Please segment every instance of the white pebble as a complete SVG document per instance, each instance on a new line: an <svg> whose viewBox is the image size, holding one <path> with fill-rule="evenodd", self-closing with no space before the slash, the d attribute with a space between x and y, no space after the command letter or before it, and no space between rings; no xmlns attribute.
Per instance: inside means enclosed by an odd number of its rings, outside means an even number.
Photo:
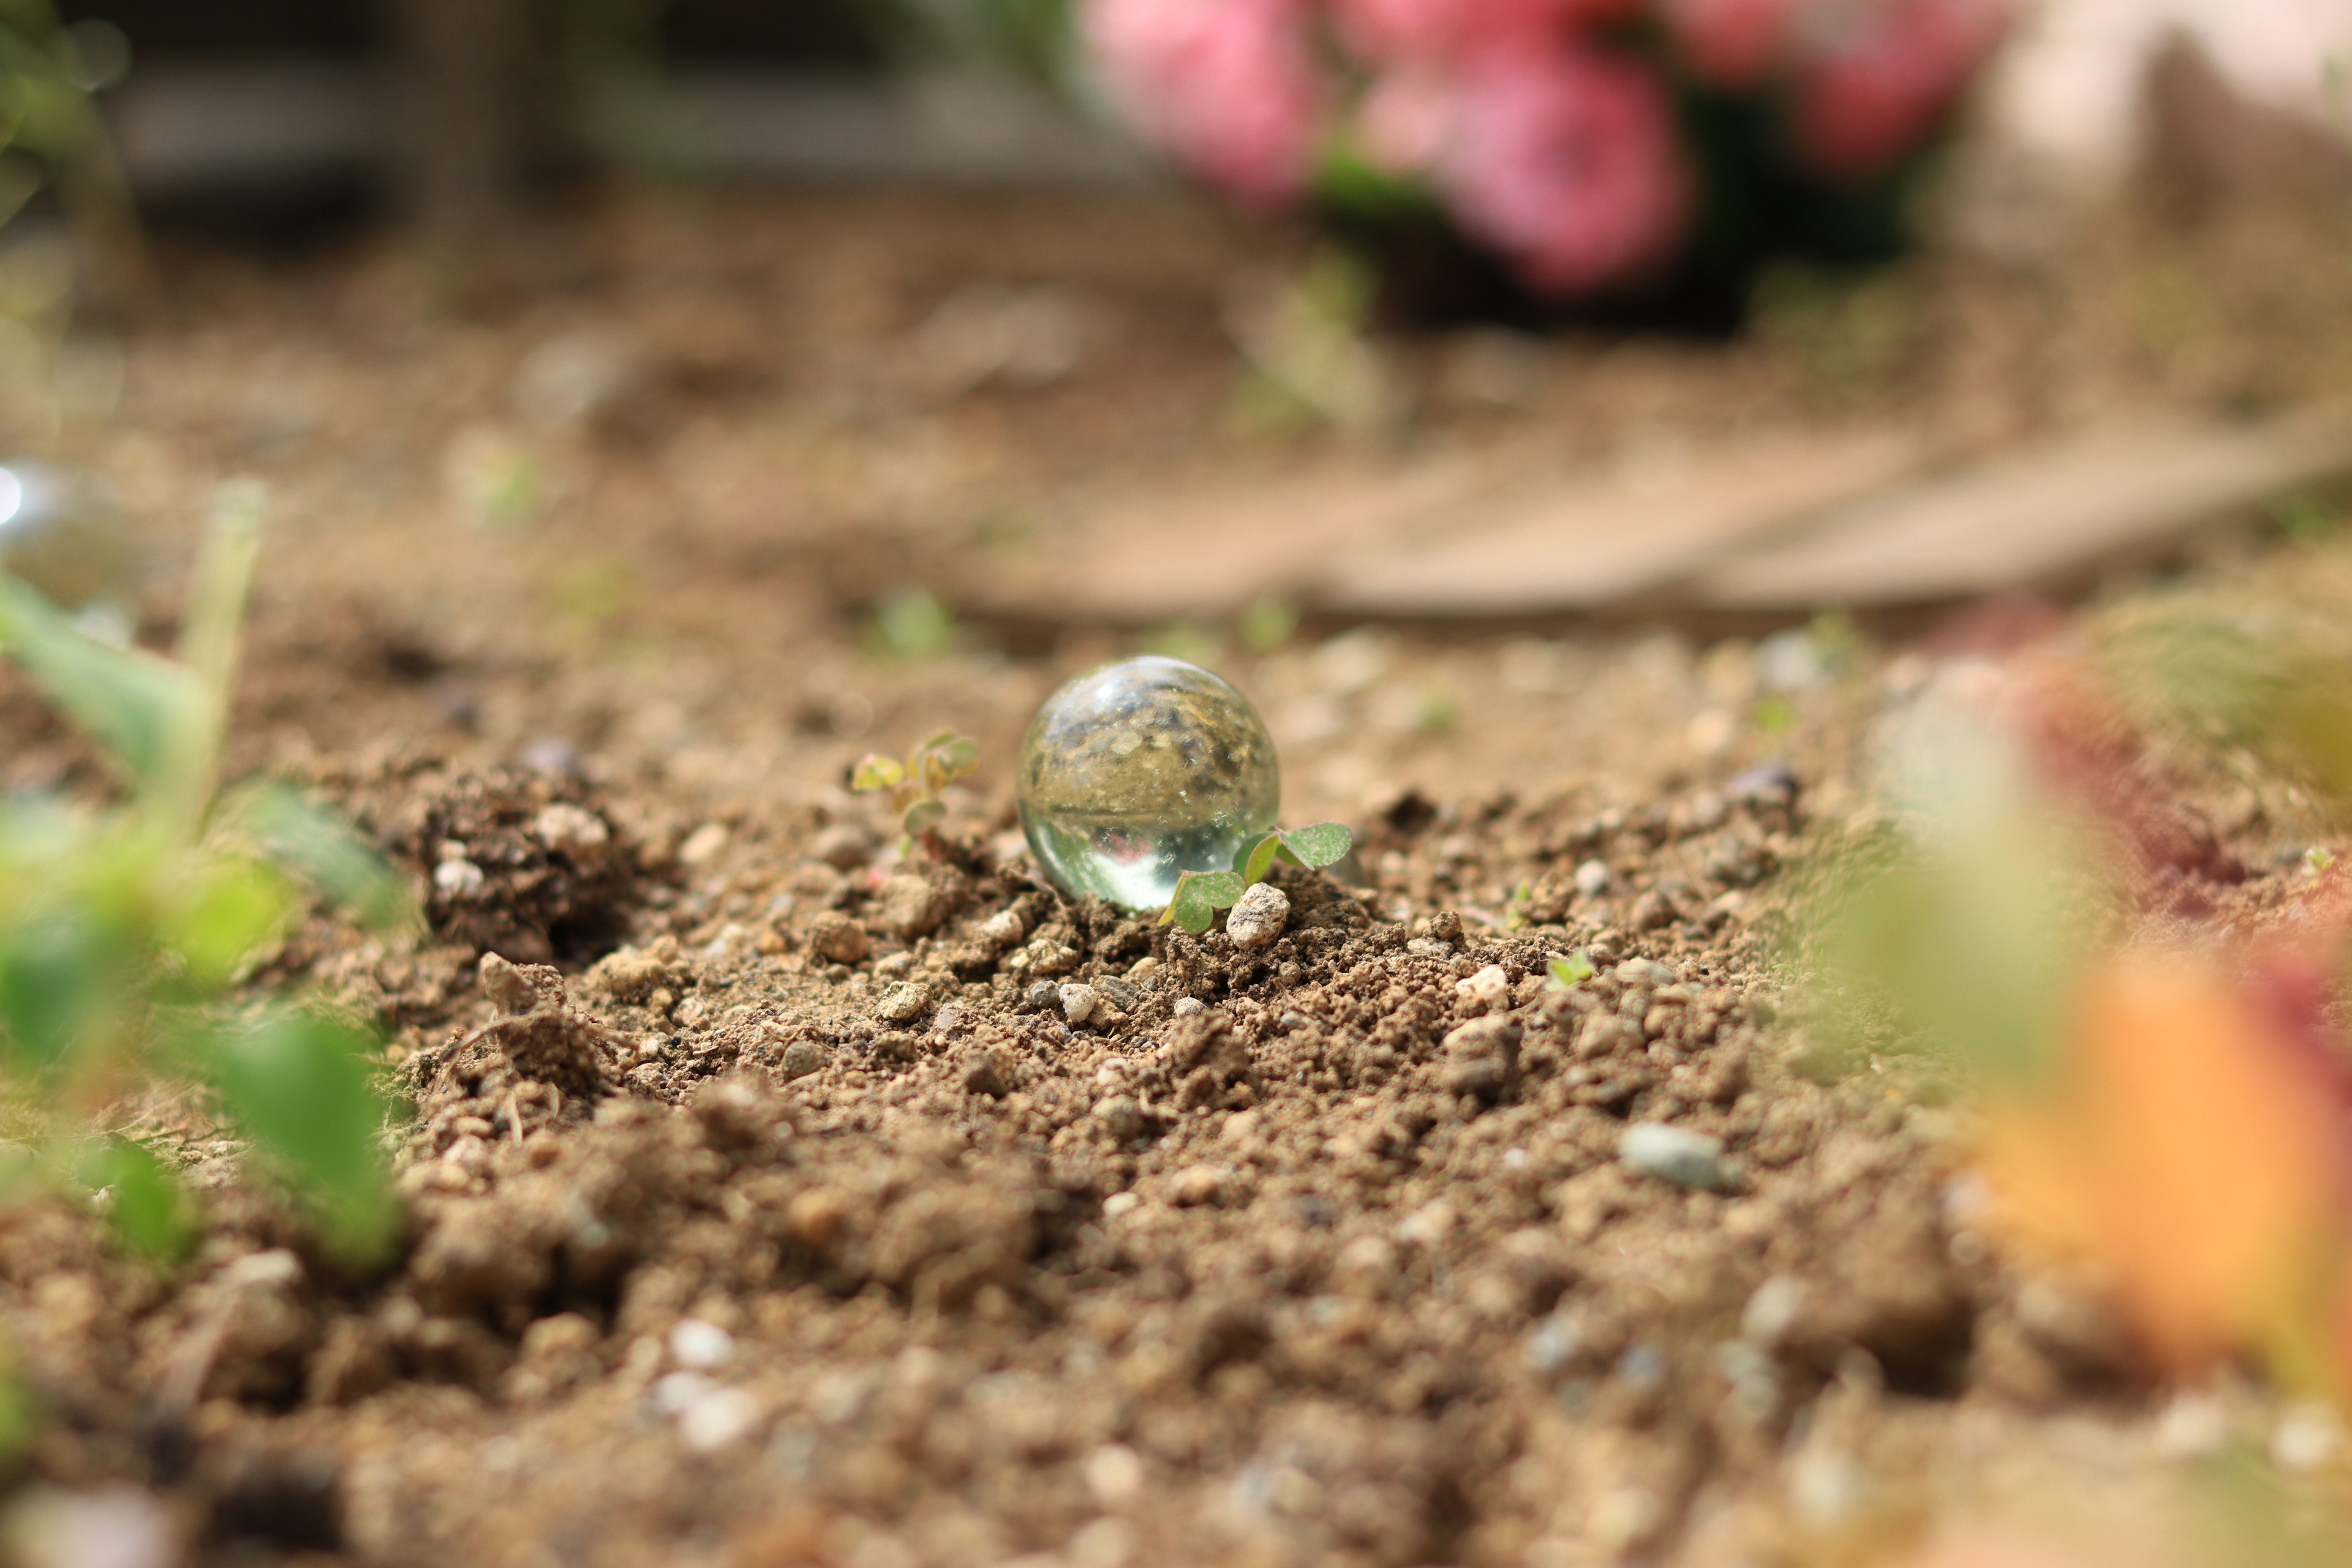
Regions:
<svg viewBox="0 0 2352 1568"><path fill-rule="evenodd" d="M761 1412L756 1399L745 1390L731 1387L711 1390L688 1406L677 1418L680 1439L691 1451L711 1453L732 1444L748 1435L757 1423Z"/></svg>
<svg viewBox="0 0 2352 1568"><path fill-rule="evenodd" d="M461 897L478 892L485 885L487 877L479 866L467 859L456 858L442 861L435 868L433 879L436 889L445 896Z"/></svg>
<svg viewBox="0 0 2352 1568"><path fill-rule="evenodd" d="M718 1386L710 1378L698 1372L680 1371L668 1373L656 1380L650 1391L652 1400L656 1409L666 1415L678 1416Z"/></svg>
<svg viewBox="0 0 2352 1568"><path fill-rule="evenodd" d="M700 826L682 842L677 852L679 861L688 867L698 867L714 860L725 847L730 836L728 828L724 823L711 822Z"/></svg>
<svg viewBox="0 0 2352 1568"><path fill-rule="evenodd" d="M1206 1010L1205 1004L1196 997L1186 996L1178 998L1172 1007L1173 1016L1181 1017L1201 1013Z"/></svg>
<svg viewBox="0 0 2352 1568"><path fill-rule="evenodd" d="M1457 995L1484 1004L1489 1010L1501 1011L1509 1007L1511 989L1508 974L1500 964L1489 964L1470 976L1456 983Z"/></svg>
<svg viewBox="0 0 2352 1568"><path fill-rule="evenodd" d="M1581 896L1588 898L1597 897L1608 891L1612 882L1612 874L1604 861L1594 858L1586 860L1578 866L1574 874L1575 886Z"/></svg>
<svg viewBox="0 0 2352 1568"><path fill-rule="evenodd" d="M1290 914L1290 903L1286 894L1269 883L1256 883L1244 891L1227 916L1226 933L1237 948L1247 951L1269 945L1280 936Z"/></svg>
<svg viewBox="0 0 2352 1568"><path fill-rule="evenodd" d="M1621 1139L1620 1154L1624 1163L1642 1173L1677 1186L1720 1190L1731 1184L1729 1175L1723 1163L1721 1141L1711 1136L1661 1123L1638 1123L1627 1129Z"/></svg>
<svg viewBox="0 0 2352 1568"><path fill-rule="evenodd" d="M1066 1020L1072 1026L1083 1025L1095 1016L1100 998L1094 987L1083 983L1063 983L1058 989L1058 1002Z"/></svg>
<svg viewBox="0 0 2352 1568"><path fill-rule="evenodd" d="M680 1367L706 1371L728 1364L735 1355L734 1337L720 1326L697 1317L681 1319L671 1331L669 1346L672 1356Z"/></svg>

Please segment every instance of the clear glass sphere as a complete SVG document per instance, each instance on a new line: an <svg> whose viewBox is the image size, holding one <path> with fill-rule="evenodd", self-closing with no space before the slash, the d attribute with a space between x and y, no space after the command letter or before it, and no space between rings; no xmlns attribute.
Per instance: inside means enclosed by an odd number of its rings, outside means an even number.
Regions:
<svg viewBox="0 0 2352 1568"><path fill-rule="evenodd" d="M0 465L0 567L28 584L65 610L126 607L135 596L135 565L129 535L121 516L96 483L84 476L41 463L19 461Z"/></svg>
<svg viewBox="0 0 2352 1568"><path fill-rule="evenodd" d="M1235 687L1208 670L1171 658L1147 656L1109 664L1072 679L1052 694L1028 729L1019 761L1016 793L1027 843L1050 879L1073 896L1093 893L1131 910L1166 905L1183 872L1229 869L1239 847L1275 826L1280 805L1279 771L1274 743L1260 716Z"/></svg>

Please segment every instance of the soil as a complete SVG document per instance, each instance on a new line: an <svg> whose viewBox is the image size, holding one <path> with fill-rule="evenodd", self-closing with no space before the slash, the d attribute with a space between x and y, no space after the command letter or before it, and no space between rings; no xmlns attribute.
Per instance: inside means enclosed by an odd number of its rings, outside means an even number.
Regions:
<svg viewBox="0 0 2352 1568"><path fill-rule="evenodd" d="M145 632L165 636L192 515L220 476L258 471L278 497L231 763L294 776L343 804L418 880L431 933L396 948L315 917L272 966L381 1018L408 1120L395 1134L406 1239L391 1266L355 1275L320 1252L196 1106L167 1099L123 1113L184 1163L211 1222L199 1255L172 1271L121 1258L86 1207L46 1197L0 1215L0 1323L41 1409L19 1497L141 1488L190 1562L813 1564L1748 1564L1861 1560L1937 1507L2065 1472L2122 1495L2163 1485L2163 1397L2093 1300L2022 1268L1982 1234L1944 1089L1895 1059L1840 1078L1789 1019L1783 928L1801 866L1859 809L1871 717L1934 653L1888 648L1785 690L1754 645L1658 630L1315 627L1256 653L1214 628L1165 628L1157 642L1210 653L1262 705L1285 752L1289 820L1347 819L1360 846L1336 875L1282 874L1287 924L1252 952L1057 896L1022 854L1008 784L1021 727L1060 678L1144 639L1113 627L967 626L918 658L877 641L873 603L998 550L1048 548L1107 480L1285 462L1321 437L1234 426L1223 300L1296 249L1162 197L987 200L902 195L623 203L562 219L477 273L467 294L386 241L278 259L165 243L166 310L123 331L121 400L88 451L158 544ZM1915 265L1920 342L1856 374L1817 334L1712 344L1570 339L1532 345L1534 380L1499 402L1469 374L1487 339L1396 344L1421 410L1403 440L1470 444L1548 421L1592 461L1671 426L1696 440L1760 416L1832 424L1864 402L1980 442L2064 422L2124 385L2207 406L2321 395L2350 374L2339 267L2292 289L2246 258L2326 254L2339 236L2256 218L2187 238L2125 223L2059 267L1957 255ZM2195 774L2158 851L2168 893L2255 911L2282 900L2295 824ZM1089 346L1059 374L1012 376L939 362L934 308L972 284L1055 289ZM901 849L880 805L842 787L852 758L953 725L982 741L983 772L951 794L941 856ZM93 754L0 674L0 779L10 788L107 789ZM1660 1122L1720 1142L1635 1166L1627 1130ZM2179 285L2136 326L2112 269ZM1549 961L1582 950L1599 973L1571 992L1547 984Z"/></svg>

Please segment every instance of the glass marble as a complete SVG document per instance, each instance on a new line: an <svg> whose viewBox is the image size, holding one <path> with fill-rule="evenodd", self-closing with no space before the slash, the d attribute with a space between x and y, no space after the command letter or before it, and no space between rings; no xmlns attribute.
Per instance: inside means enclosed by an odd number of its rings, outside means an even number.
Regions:
<svg viewBox="0 0 2352 1568"><path fill-rule="evenodd" d="M1272 739L1257 712L1235 687L1206 669L1172 658L1148 656L1106 665L1066 682L1047 700L1028 729L1018 763L1017 798L1026 840L1045 874L1073 897L1092 892L1122 908L1141 910L1165 907L1183 872L1230 869L1238 849L1276 825L1280 805L1279 768Z"/></svg>
<svg viewBox="0 0 2352 1568"><path fill-rule="evenodd" d="M134 565L129 537L121 519L93 481L81 475L41 463L19 461L0 465L0 566L42 593L59 607L77 612L125 608L135 595Z"/></svg>

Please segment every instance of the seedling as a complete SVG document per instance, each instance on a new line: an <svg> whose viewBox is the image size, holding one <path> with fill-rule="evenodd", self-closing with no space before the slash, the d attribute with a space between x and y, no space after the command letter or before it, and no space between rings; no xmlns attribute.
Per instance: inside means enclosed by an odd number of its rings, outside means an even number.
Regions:
<svg viewBox="0 0 2352 1568"><path fill-rule="evenodd" d="M1343 824L1328 822L1290 830L1277 829L1251 841L1236 857L1234 871L1184 872L1159 924L1174 923L1190 934L1201 935L1213 924L1216 912L1234 905L1249 887L1264 880L1277 859L1306 869L1318 869L1342 859L1352 848L1352 832Z"/></svg>
<svg viewBox="0 0 2352 1568"><path fill-rule="evenodd" d="M1548 964L1550 984L1553 988L1562 991L1573 990L1591 979L1597 973L1589 954L1580 950L1566 956L1552 956Z"/></svg>
<svg viewBox="0 0 2352 1568"><path fill-rule="evenodd" d="M887 792L893 809L901 813L902 827L908 839L935 846L936 829L946 815L940 795L950 784L975 772L980 763L977 742L952 731L942 731L919 745L902 760L870 753L854 770L850 786L858 793Z"/></svg>
<svg viewBox="0 0 2352 1568"><path fill-rule="evenodd" d="M299 913L302 880L380 929L395 931L414 920L404 884L344 824L285 785L260 781L219 787L221 742L246 591L258 551L259 494L248 487L228 492L205 542L177 661L92 640L30 587L0 573L0 652L20 666L57 708L99 742L128 786L124 804L100 811L42 799L0 803L0 1081L53 1173L94 1189L127 1244L150 1255L176 1255L194 1240L190 1204L164 1163L134 1142L89 1134L91 1117L146 1079L191 1079L209 1084L226 1117L312 1213L329 1246L356 1259L376 1255L390 1239L396 1215L379 1141L388 1107L373 1082L377 1043L366 1031L286 996L240 989Z"/></svg>

